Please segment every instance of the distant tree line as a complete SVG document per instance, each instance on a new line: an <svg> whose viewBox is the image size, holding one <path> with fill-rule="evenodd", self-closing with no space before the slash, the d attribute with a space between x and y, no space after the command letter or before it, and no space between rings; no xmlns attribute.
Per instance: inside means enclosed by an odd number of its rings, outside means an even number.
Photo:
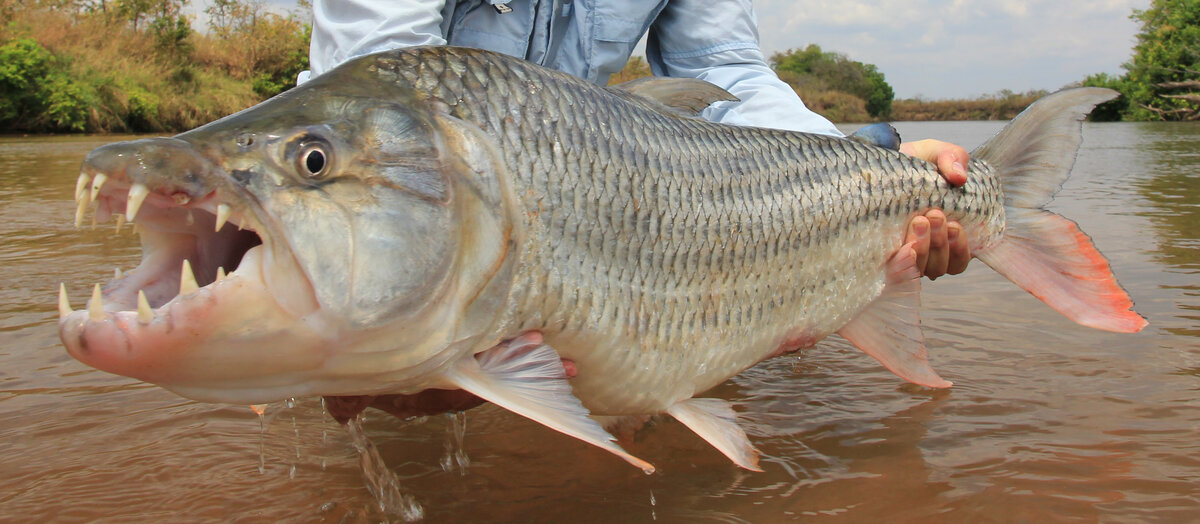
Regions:
<svg viewBox="0 0 1200 524"><path fill-rule="evenodd" d="M890 116L894 92L876 66L855 61L839 53L823 51L818 45L810 45L803 49L797 49L775 54L770 58L770 64L782 80L796 90L808 107L834 121L852 121L861 122L886 119ZM610 85L650 75L652 71L645 59L636 55L630 59L622 70L610 78Z"/></svg>

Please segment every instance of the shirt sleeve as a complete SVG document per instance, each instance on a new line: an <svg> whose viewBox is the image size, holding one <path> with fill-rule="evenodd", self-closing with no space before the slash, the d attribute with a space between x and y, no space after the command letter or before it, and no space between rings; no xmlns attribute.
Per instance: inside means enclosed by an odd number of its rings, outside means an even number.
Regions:
<svg viewBox="0 0 1200 524"><path fill-rule="evenodd" d="M769 66L759 46L757 24L750 0L671 0L652 26L647 44L647 59L656 75L698 78L720 86L738 98L739 102L719 102L706 109L701 116L716 122L843 136L831 122L807 108L793 89L781 80Z"/></svg>
<svg viewBox="0 0 1200 524"><path fill-rule="evenodd" d="M376 52L403 47L422 45L444 45L446 41L442 28L443 10L447 0L413 0L398 2L371 0L313 0L313 23L310 50L310 71L301 72L297 80L298 85L352 58Z"/></svg>

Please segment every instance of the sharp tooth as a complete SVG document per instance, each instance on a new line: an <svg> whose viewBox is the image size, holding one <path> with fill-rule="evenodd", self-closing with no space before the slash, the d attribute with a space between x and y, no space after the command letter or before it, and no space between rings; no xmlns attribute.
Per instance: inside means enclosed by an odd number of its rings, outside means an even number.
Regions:
<svg viewBox="0 0 1200 524"><path fill-rule="evenodd" d="M142 229L139 224L135 223L134 223L131 229L132 229L132 233L136 235L140 235L142 231Z"/></svg>
<svg viewBox="0 0 1200 524"><path fill-rule="evenodd" d="M81 199L91 182L91 177L85 173L80 173L75 190L75 200L77 201Z"/></svg>
<svg viewBox="0 0 1200 524"><path fill-rule="evenodd" d="M58 303L58 307L60 315L60 319L70 315L73 311L70 306L65 287L65 284L60 283L60 289Z"/></svg>
<svg viewBox="0 0 1200 524"><path fill-rule="evenodd" d="M108 179L107 175L101 173L96 176L93 181L91 189L91 197L94 201L99 193L102 187Z"/></svg>
<svg viewBox="0 0 1200 524"><path fill-rule="evenodd" d="M226 273L223 267L218 267L217 272L216 281L218 281L222 280L226 277Z"/></svg>
<svg viewBox="0 0 1200 524"><path fill-rule="evenodd" d="M215 230L219 232L228 219L232 211L230 206L226 204L219 204L217 208Z"/></svg>
<svg viewBox="0 0 1200 524"><path fill-rule="evenodd" d="M114 268L114 280L119 279L123 276L122 271L118 268Z"/></svg>
<svg viewBox="0 0 1200 524"><path fill-rule="evenodd" d="M132 186L129 191L125 217L130 221L134 220L142 204L149 193L148 187L143 184L137 183Z"/></svg>
<svg viewBox="0 0 1200 524"><path fill-rule="evenodd" d="M117 215L115 231L119 232L121 228L125 225L126 219L124 215Z"/></svg>
<svg viewBox="0 0 1200 524"><path fill-rule="evenodd" d="M139 322L143 324L147 324L153 321L154 317L153 311L148 302L143 290L139 290L137 300L137 317Z"/></svg>
<svg viewBox="0 0 1200 524"><path fill-rule="evenodd" d="M90 201L86 199L82 199L77 203L77 207L74 224L76 228L82 227L83 219L89 202Z"/></svg>
<svg viewBox="0 0 1200 524"><path fill-rule="evenodd" d="M106 316L103 310L102 297L102 292L99 284L95 284L91 301L89 302L88 307L89 319L95 321L104 320Z"/></svg>
<svg viewBox="0 0 1200 524"><path fill-rule="evenodd" d="M188 260L184 259L182 266L180 284L180 295L185 295L197 291L199 287L195 279L192 269Z"/></svg>

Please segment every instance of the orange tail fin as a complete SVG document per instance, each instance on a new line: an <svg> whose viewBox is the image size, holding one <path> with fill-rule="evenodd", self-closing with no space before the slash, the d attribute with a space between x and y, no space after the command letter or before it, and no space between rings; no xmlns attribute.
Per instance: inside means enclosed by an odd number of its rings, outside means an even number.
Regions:
<svg viewBox="0 0 1200 524"><path fill-rule="evenodd" d="M1115 92L1097 88L1079 88L1060 92L1041 99L1012 121L1001 133L972 153L973 157L987 162L995 168L1004 188L1006 220L1005 232L1000 241L977 250L976 256L997 271L1053 308L1079 324L1115 332L1137 332L1147 325L1146 319L1131 310L1134 303L1114 278L1108 263L1085 234L1072 221L1043 209L1069 175L1081 140L1081 122L1094 106L1115 97Z"/></svg>

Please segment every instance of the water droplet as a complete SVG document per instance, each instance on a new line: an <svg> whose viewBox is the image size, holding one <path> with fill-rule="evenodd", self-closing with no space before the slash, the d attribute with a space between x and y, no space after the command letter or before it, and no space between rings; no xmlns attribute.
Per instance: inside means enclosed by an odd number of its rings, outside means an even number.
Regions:
<svg viewBox="0 0 1200 524"><path fill-rule="evenodd" d="M422 506L410 495L401 493L397 476L387 467L374 444L364 434L361 427L364 418L360 413L359 416L345 424L353 445L360 456L360 464L366 486L375 498L379 508L385 515L398 517L410 522L422 519L425 515Z"/></svg>
<svg viewBox="0 0 1200 524"><path fill-rule="evenodd" d="M466 469L470 464L470 460L465 450L463 443L465 435L466 415L464 411L446 414L449 423L447 430L447 438L445 442L445 453L439 462L445 472L457 471L462 475L466 475Z"/></svg>
<svg viewBox="0 0 1200 524"><path fill-rule="evenodd" d="M257 415L260 423L259 446L259 461L258 470L260 474L265 474L265 442L266 428L265 413L267 404L250 405L250 407Z"/></svg>

